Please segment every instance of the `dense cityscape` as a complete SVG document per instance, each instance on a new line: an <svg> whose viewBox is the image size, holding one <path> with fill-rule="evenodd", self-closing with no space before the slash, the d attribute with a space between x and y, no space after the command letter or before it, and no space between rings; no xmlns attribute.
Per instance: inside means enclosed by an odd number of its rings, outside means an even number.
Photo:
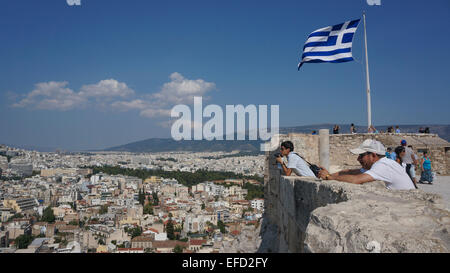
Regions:
<svg viewBox="0 0 450 273"><path fill-rule="evenodd" d="M206 253L235 252L231 245L243 232L255 230L259 226L264 209L262 180L264 167L264 155L248 155L237 152L227 153L204 153L180 152L141 154L114 152L70 153L46 153L24 150L0 145L0 253L186 253Z"/></svg>

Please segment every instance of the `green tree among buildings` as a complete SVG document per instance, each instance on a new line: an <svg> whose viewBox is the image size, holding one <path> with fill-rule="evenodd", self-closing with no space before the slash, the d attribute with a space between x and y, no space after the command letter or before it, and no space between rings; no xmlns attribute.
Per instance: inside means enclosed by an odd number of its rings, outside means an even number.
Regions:
<svg viewBox="0 0 450 273"><path fill-rule="evenodd" d="M48 207L44 209L42 219L42 221L50 223L54 223L55 221L55 216L51 207L52 206L48 206Z"/></svg>
<svg viewBox="0 0 450 273"><path fill-rule="evenodd" d="M34 240L34 237L30 235L25 234L17 237L14 242L15 242L16 247L19 249L23 249L27 248L30 243Z"/></svg>
<svg viewBox="0 0 450 273"><path fill-rule="evenodd" d="M173 250L174 253L182 253L184 248L181 246L177 244Z"/></svg>

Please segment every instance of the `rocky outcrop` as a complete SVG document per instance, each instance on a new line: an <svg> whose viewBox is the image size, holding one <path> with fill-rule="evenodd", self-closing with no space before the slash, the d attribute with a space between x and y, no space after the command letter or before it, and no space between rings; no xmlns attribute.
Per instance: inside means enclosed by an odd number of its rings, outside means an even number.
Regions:
<svg viewBox="0 0 450 273"><path fill-rule="evenodd" d="M374 182L361 185L356 185L334 181L322 181L312 178L286 177L277 175L276 170L271 170L266 185L266 214L261 228L262 240L258 252L390 252L450 252L450 211L446 210L440 196L423 192L419 190L399 191L386 189L383 182Z"/></svg>
<svg viewBox="0 0 450 273"><path fill-rule="evenodd" d="M241 233L237 237L232 240L228 241L223 241L219 253L255 253L258 249L261 243L260 230L261 226L258 224L256 227L253 225L246 226L242 228Z"/></svg>

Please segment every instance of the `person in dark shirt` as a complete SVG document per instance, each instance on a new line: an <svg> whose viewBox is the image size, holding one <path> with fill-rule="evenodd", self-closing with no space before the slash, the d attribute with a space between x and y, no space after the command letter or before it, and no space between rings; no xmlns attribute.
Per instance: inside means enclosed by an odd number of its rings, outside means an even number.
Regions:
<svg viewBox="0 0 450 273"><path fill-rule="evenodd" d="M350 132L351 134L355 134L357 132L356 129L355 125L352 123L350 128Z"/></svg>
<svg viewBox="0 0 450 273"><path fill-rule="evenodd" d="M341 128L337 125L335 125L333 129L333 134L339 134L339 129Z"/></svg>

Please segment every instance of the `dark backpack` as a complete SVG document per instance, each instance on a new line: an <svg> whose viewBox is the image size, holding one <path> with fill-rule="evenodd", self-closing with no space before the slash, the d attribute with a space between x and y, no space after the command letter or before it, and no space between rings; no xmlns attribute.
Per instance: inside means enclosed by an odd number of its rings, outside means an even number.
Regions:
<svg viewBox="0 0 450 273"><path fill-rule="evenodd" d="M293 153L295 154L304 160L309 166L309 167L316 177L319 178L319 172L323 169L318 166L314 164L312 164L309 162L303 157L297 153Z"/></svg>

